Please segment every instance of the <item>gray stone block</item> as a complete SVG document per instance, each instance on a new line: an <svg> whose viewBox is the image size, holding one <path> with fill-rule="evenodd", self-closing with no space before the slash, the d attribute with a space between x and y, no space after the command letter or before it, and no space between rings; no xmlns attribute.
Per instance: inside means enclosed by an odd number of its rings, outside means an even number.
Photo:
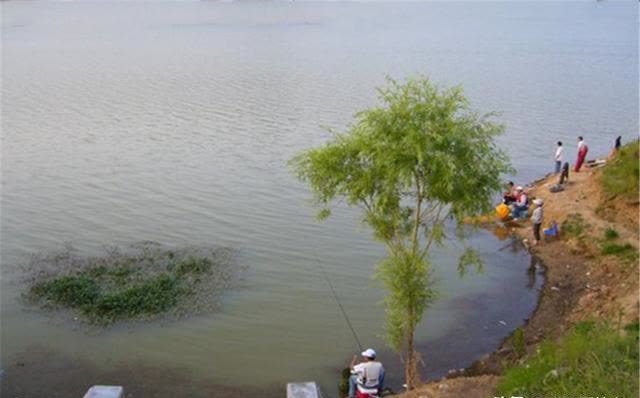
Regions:
<svg viewBox="0 0 640 398"><path fill-rule="evenodd" d="M287 383L287 398L322 398L322 395L318 386L315 382L296 382L294 383Z"/></svg>
<svg viewBox="0 0 640 398"><path fill-rule="evenodd" d="M107 386L97 385L91 387L84 396L83 398L124 398L123 387L119 386Z"/></svg>

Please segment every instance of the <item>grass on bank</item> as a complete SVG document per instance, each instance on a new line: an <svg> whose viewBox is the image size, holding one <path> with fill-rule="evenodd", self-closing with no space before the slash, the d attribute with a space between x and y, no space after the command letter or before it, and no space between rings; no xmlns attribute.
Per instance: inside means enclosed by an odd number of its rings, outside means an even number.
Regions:
<svg viewBox="0 0 640 398"><path fill-rule="evenodd" d="M585 232L590 226L585 221L583 217L580 213L572 213L567 216L566 220L562 223L561 227L561 231L566 235L574 238L581 239L585 237Z"/></svg>
<svg viewBox="0 0 640 398"><path fill-rule="evenodd" d="M640 166L639 161L640 150L639 141L636 140L626 145L621 147L620 151L606 166L603 171L601 182L605 193L611 198L620 197L633 201L637 201L639 193Z"/></svg>
<svg viewBox="0 0 640 398"><path fill-rule="evenodd" d="M601 243L601 254L607 256L618 256L624 263L631 264L637 264L639 254L637 248L629 243L617 243L620 234L613 228L608 228L604 233L604 238Z"/></svg>
<svg viewBox="0 0 640 398"><path fill-rule="evenodd" d="M163 313L175 307L185 298L194 294L201 281L211 273L216 264L213 259L204 255L168 250L153 250L138 254L119 254L103 258L86 259L80 268L63 274L36 281L31 285L26 295L31 301L43 303L47 307L60 306L78 310L92 323L110 323L118 319Z"/></svg>
<svg viewBox="0 0 640 398"><path fill-rule="evenodd" d="M514 366L506 370L504 378L497 387L497 394L507 396L548 397L569 397L576 396L637 397L639 392L638 365L639 361L638 346L638 323L629 325L622 330L618 330L610 325L600 323L584 322L575 326L573 330L559 342L546 342L541 345L537 353L521 365Z"/></svg>
<svg viewBox="0 0 640 398"><path fill-rule="evenodd" d="M604 235L604 239L607 241L618 239L619 235L618 231L612 228L608 228L605 232Z"/></svg>

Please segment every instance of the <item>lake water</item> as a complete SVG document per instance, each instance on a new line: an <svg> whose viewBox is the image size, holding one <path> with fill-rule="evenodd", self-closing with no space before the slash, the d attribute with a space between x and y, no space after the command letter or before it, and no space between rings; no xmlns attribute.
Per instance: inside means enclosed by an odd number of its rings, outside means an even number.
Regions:
<svg viewBox="0 0 640 398"><path fill-rule="evenodd" d="M423 74L442 84L463 84L475 110L500 112L507 131L500 140L519 172L515 180L521 184L552 170L556 140L563 140L571 162L577 135L585 135L591 154L606 154L618 134L627 142L638 135L638 2L579 2L432 2L424 3L260 2L2 2L2 319L1 363L7 367L35 346L45 346L76 363L87 363L106 371L127 362L184 369L190 382L207 381L230 387L284 386L285 381L317 379L327 392L335 392L336 374L357 349L314 257L318 253L364 345L378 348L391 369L398 364L381 339L384 310L377 303L385 296L370 275L384 252L360 223L357 210L339 207L328 222L316 223L307 187L295 180L285 162L300 150L321 144L331 137L324 126L342 130L356 112L376 103L375 89L386 78ZM13 269L31 253L58 250L68 241L86 254L99 254L104 244L128 245L145 239L172 246L213 244L235 248L238 265L248 267L237 289L224 296L221 312L168 323L114 328L90 334L27 310L17 299L21 286ZM534 309L539 283L528 272L530 257L487 231L478 231L469 240L486 258L485 273L458 279L455 264L462 244L453 240L434 254L442 299L427 315L417 334L428 377L438 377L451 368L465 366L492 348ZM55 377L63 377L65 369L47 369ZM397 369L390 379L397 387L401 374ZM24 366L25 378L39 379Z"/></svg>

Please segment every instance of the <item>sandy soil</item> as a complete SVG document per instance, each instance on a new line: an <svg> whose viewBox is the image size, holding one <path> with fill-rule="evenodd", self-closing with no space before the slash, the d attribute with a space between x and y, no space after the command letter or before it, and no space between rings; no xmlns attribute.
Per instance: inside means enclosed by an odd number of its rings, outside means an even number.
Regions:
<svg viewBox="0 0 640 398"><path fill-rule="evenodd" d="M403 395L408 398L458 398L474 396L481 397L491 397L497 383L498 377L491 375L483 375L483 376L448 379L428 384L419 389Z"/></svg>
<svg viewBox="0 0 640 398"><path fill-rule="evenodd" d="M542 243L529 249L544 263L546 280L537 309L523 328L527 353L534 352L538 342L547 338L556 339L577 321L588 319L607 319L611 321L625 323L638 319L639 302L638 293L638 265L614 256L603 256L600 252L600 246L606 228L614 228L620 235L616 242L620 244L629 243L637 248L639 239L638 218L638 201L631 202L610 197L600 189L600 177L602 169L584 169L579 173L571 173L571 178L564 191L552 194L548 188L557 182L558 176L552 175L535 182L527 191L532 196L544 199L544 228L554 220L560 225L571 213L580 213L587 226L584 239L577 239L561 235L559 239ZM508 337L497 351L486 355L463 372L457 372L451 377L457 377L426 384L408 396L436 398L460 397L473 398L494 397L493 392L502 371L502 363L519 359ZM528 245L534 240L530 222L518 226L512 226L512 231Z"/></svg>

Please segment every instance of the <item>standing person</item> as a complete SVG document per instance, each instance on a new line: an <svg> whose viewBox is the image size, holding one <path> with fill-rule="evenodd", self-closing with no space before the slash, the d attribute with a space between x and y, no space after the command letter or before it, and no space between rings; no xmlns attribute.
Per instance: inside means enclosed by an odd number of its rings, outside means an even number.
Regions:
<svg viewBox="0 0 640 398"><path fill-rule="evenodd" d="M361 353L364 361L357 364L357 355L353 356L350 366L352 374L349 379L349 388L348 397L352 398L356 397L356 388L365 394L377 395L382 390L383 386L385 372L382 363L376 360L376 353L373 349L369 348Z"/></svg>
<svg viewBox="0 0 640 398"><path fill-rule="evenodd" d="M614 147L608 156L609 159L613 158L619 151L621 146L621 136L618 136L615 141Z"/></svg>
<svg viewBox="0 0 640 398"><path fill-rule="evenodd" d="M540 230L543 219L543 208L542 210L543 201L540 199L535 199L532 203L536 206L532 214L531 219L533 226L533 232L535 241L533 245L537 245L541 240L540 235Z"/></svg>
<svg viewBox="0 0 640 398"><path fill-rule="evenodd" d="M557 174L561 172L562 162L563 148L562 143L563 142L559 141L557 143L557 147L555 155L555 173Z"/></svg>
<svg viewBox="0 0 640 398"><path fill-rule="evenodd" d="M569 178L569 163L567 162L565 162L563 166L562 171L559 182L560 185L563 185Z"/></svg>
<svg viewBox="0 0 640 398"><path fill-rule="evenodd" d="M574 172L579 172L582 165L583 164L586 157L588 151L588 147L584 141L583 137L579 135L578 140L578 145L577 150L578 150L576 163L574 168Z"/></svg>

